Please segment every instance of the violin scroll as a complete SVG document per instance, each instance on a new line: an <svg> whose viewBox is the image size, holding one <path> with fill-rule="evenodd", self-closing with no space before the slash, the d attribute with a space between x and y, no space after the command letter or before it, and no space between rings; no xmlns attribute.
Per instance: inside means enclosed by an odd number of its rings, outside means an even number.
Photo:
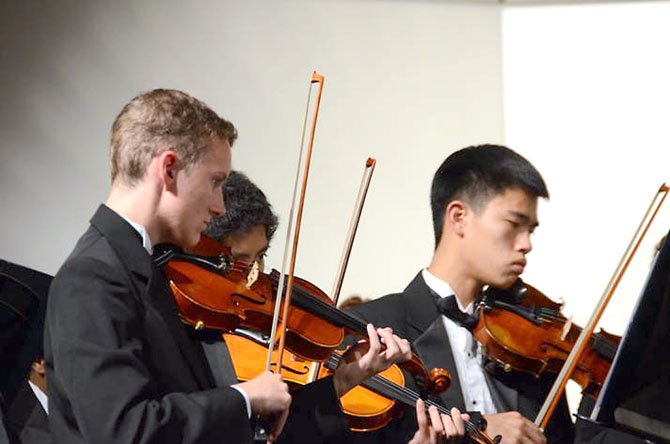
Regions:
<svg viewBox="0 0 670 444"><path fill-rule="evenodd" d="M449 373L446 369L440 368L430 368L428 375L428 382L429 380L428 390L433 394L438 394L448 390L451 385L451 377Z"/></svg>

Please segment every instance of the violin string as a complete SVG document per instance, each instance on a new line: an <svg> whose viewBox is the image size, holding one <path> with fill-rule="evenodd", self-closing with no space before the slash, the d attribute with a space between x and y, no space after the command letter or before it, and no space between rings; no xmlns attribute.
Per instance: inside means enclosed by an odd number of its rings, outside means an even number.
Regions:
<svg viewBox="0 0 670 444"><path fill-rule="evenodd" d="M552 309L540 308L536 311L538 312L544 316L551 317L559 319L567 319L559 311Z"/></svg>
<svg viewBox="0 0 670 444"><path fill-rule="evenodd" d="M367 388L380 394L402 402L410 406L415 405L417 400L421 398L418 393L408 388L376 374L365 381L362 385ZM440 413L452 417L451 411L445 407L430 400L424 400L426 407L435 406ZM325 365L333 372L339 361L340 357L331 356ZM464 421L464 426L471 434L480 434L477 428L471 421Z"/></svg>
<svg viewBox="0 0 670 444"><path fill-rule="evenodd" d="M562 322L568 321L566 320L568 319L562 316L555 316L544 314L538 314L537 316L541 319L549 321Z"/></svg>
<svg viewBox="0 0 670 444"><path fill-rule="evenodd" d="M544 321L551 322L565 322L567 319L557 311L552 309L536 308L529 309L524 310L524 311L537 318Z"/></svg>
<svg viewBox="0 0 670 444"><path fill-rule="evenodd" d="M366 329L366 325L358 319L345 312L338 309L329 303L314 296L308 292L294 285L295 296L296 296L295 300L297 303L302 302L306 305L310 305L312 309L319 311L319 313L316 313L336 324L347 323L350 325L337 325L348 327L352 329L355 332L365 336L367 335ZM276 276L272 276L273 281L277 279Z"/></svg>

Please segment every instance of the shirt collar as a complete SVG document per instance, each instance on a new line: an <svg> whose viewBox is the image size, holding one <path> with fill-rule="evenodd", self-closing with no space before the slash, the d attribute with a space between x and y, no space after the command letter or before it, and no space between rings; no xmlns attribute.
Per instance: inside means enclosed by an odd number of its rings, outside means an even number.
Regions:
<svg viewBox="0 0 670 444"><path fill-rule="evenodd" d="M124 216L119 214L122 218L132 226L140 235L142 239L142 244L144 249L152 256L153 251L153 247L147 231L145 227L138 223L132 221Z"/></svg>
<svg viewBox="0 0 670 444"><path fill-rule="evenodd" d="M461 302L458 297L455 297L455 293L448 283L435 276L426 268L422 270L422 276L427 286L435 293L442 298L450 296L454 296L457 302L459 309L463 312L470 314L474 313L474 304L471 302L467 307L463 307Z"/></svg>

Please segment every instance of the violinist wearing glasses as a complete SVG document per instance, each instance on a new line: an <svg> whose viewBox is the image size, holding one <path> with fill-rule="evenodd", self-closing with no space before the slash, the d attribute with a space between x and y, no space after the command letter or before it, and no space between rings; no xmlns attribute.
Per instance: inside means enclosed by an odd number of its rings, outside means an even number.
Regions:
<svg viewBox="0 0 670 444"><path fill-rule="evenodd" d="M371 349L368 353L353 361L342 364L336 369L333 376L321 379L293 392L293 400L284 433L280 437L280 441L291 442L350 442L350 436L338 398L368 377L387 367L388 357L383 365L376 364L372 366L373 356L386 353ZM212 218L204 234L230 248L233 259L249 262L258 261L262 272L265 256L278 225L278 220L264 193L242 173L232 170L223 188L226 214ZM463 419L457 411L454 420L445 415L439 415L433 407L427 415L422 404L419 413L419 429L413 437L412 444L436 442L443 436L456 438L464 433ZM230 368L228 353L219 333L205 331L197 334L203 342L206 354L213 370ZM406 352L408 343L394 335L389 329L369 329L370 342L383 342ZM236 382L222 379L219 384L228 384Z"/></svg>
<svg viewBox="0 0 670 444"><path fill-rule="evenodd" d="M431 202L435 240L435 249L428 266L420 271L403 292L386 296L351 309L365 321L389 326L399 335L410 340L427 367L445 367L452 375L452 387L436 400L445 406L454 406L469 413L473 422L490 437L501 436L503 444L524 443L571 443L573 430L564 396L545 434L532 422L551 386L551 380L519 374L507 373L484 360L481 349L465 325L484 286L508 288L516 281L526 265L526 257L531 250L531 236L538 225L537 204L538 197L548 198L548 192L542 176L526 159L506 147L491 145L467 147L450 155L437 170L432 181ZM380 431L366 436L360 441L390 443L401 442L412 434L413 412L409 409L403 420L392 423Z"/></svg>

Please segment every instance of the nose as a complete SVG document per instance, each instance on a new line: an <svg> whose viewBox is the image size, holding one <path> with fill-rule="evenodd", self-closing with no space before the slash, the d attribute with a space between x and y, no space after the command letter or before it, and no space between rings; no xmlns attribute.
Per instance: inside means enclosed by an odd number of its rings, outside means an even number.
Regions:
<svg viewBox="0 0 670 444"><path fill-rule="evenodd" d="M524 254L528 254L532 250L531 233L527 231L519 234L517 241L517 250Z"/></svg>
<svg viewBox="0 0 670 444"><path fill-rule="evenodd" d="M225 214L225 205L223 197L222 187L218 187L216 191L213 194L213 199L210 206L210 212L215 216L220 216Z"/></svg>

